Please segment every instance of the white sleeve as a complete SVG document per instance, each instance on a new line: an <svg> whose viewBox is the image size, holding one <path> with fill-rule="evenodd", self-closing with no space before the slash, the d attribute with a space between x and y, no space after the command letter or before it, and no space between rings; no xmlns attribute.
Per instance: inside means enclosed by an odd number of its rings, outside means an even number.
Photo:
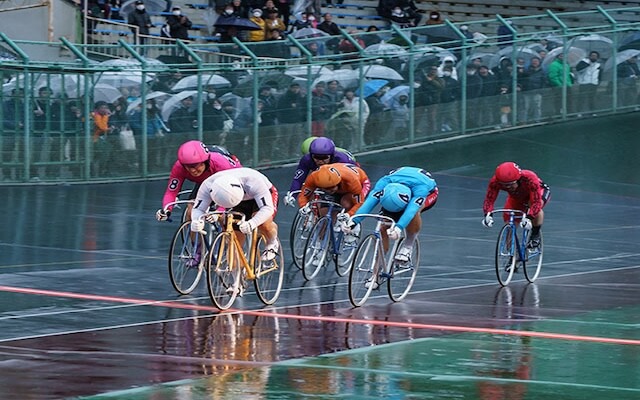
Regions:
<svg viewBox="0 0 640 400"><path fill-rule="evenodd" d="M212 202L211 196L209 194L210 190L209 185L209 181L207 178L201 185L196 196L195 203L192 212L191 219L195 220L202 217L208 210Z"/></svg>
<svg viewBox="0 0 640 400"><path fill-rule="evenodd" d="M259 208L258 212L250 219L257 226L259 226L272 217L275 211L275 207L270 189L272 186L271 182L264 176L257 177L252 177L250 185L253 197Z"/></svg>

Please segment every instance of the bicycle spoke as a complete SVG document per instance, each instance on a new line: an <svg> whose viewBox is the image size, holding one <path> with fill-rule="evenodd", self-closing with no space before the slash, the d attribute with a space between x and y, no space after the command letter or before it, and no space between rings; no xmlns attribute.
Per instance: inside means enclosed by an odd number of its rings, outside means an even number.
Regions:
<svg viewBox="0 0 640 400"><path fill-rule="evenodd" d="M240 267L238 263L239 257L237 250L232 241L231 233L224 232L217 236L209 253L208 262L209 273L208 274L208 289L210 297L215 306L222 310L228 309L233 303L240 290ZM229 262L233 259L233 265Z"/></svg>
<svg viewBox="0 0 640 400"><path fill-rule="evenodd" d="M496 275L500 284L504 286L508 285L512 278L516 270L517 258L515 243L511 243L515 240L514 234L515 230L507 223L501 230L499 234L496 249L495 263Z"/></svg>
<svg viewBox="0 0 640 400"><path fill-rule="evenodd" d="M400 301L408 295L414 282L418 271L420 258L420 243L416 240L413 246L413 250L410 261L406 264L396 263L392 264L392 270L387 284L389 296L393 301ZM397 248L401 248L402 243Z"/></svg>
<svg viewBox="0 0 640 400"><path fill-rule="evenodd" d="M282 246L280 244L278 254L272 261L262 261L260 257L256 257L254 272L256 276L254 283L257 295L262 302L267 305L274 304L280 295L284 279L284 258ZM257 245L258 249L256 254L260 255L265 248L266 242L262 236L258 241Z"/></svg>
<svg viewBox="0 0 640 400"><path fill-rule="evenodd" d="M176 232L171 243L168 264L170 279L173 286L180 294L190 294L197 286L205 268L204 264L206 251L203 235L190 232L190 223L186 222L181 225Z"/></svg>
<svg viewBox="0 0 640 400"><path fill-rule="evenodd" d="M377 261L378 253L377 248L379 245L378 239L373 235L368 235L360 244L356 250L353 262L349 276L349 297L350 301L354 307L358 307L364 304L370 295L373 289L377 289L379 284L378 279L378 274Z"/></svg>

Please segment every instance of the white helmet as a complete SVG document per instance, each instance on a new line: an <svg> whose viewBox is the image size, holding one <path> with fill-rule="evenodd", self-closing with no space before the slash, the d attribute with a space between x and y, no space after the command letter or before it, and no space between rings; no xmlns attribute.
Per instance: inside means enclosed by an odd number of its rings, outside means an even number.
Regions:
<svg viewBox="0 0 640 400"><path fill-rule="evenodd" d="M222 175L213 180L211 187L211 198L216 205L225 208L232 208L238 205L243 200L244 192L242 185L239 179L232 176Z"/></svg>

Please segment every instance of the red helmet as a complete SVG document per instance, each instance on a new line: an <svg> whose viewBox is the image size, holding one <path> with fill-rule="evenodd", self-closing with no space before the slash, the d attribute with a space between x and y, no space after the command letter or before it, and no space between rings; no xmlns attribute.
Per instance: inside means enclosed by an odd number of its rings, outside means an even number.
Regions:
<svg viewBox="0 0 640 400"><path fill-rule="evenodd" d="M501 183L509 183L517 181L521 176L521 169L516 163L512 162L504 162L497 167L495 173L496 179Z"/></svg>
<svg viewBox="0 0 640 400"><path fill-rule="evenodd" d="M186 165L196 164L204 162L209 159L209 151L207 147L203 142L194 140L183 143L178 150L178 160L181 164Z"/></svg>

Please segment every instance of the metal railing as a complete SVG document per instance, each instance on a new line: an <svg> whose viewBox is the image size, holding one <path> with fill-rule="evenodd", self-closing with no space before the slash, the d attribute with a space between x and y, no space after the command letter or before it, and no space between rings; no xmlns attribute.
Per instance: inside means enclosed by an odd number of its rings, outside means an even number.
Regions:
<svg viewBox="0 0 640 400"><path fill-rule="evenodd" d="M63 39L57 43L41 43L13 40L0 33L0 41L17 56L0 60L1 100L0 170L3 183L115 180L166 176L179 145L190 138L226 146L248 166L261 167L296 161L300 156L300 143L311 134L332 137L338 146L360 152L486 131L561 121L567 118L635 111L639 104L636 80L622 75L621 69L640 45L637 18L640 8L610 9L598 8L590 11L511 18L497 15L495 19L462 24L447 21L442 25L364 33L346 32L334 37L288 37L280 41L250 42L238 37L214 42L190 42L150 37L142 44L131 35L110 32L102 43L73 44ZM541 57L545 51L549 60L561 54L567 62L559 66L561 79L557 85L531 89L517 67L522 60L527 68L533 56ZM580 74L576 64L597 48L602 70L598 85L574 84ZM29 55L33 46L52 46L69 55L63 60L33 60ZM457 61L450 72L458 77L454 82L442 77L433 81L428 74L432 67L443 67L445 56ZM495 86L504 85L504 91L489 91L482 71L468 67L477 60L494 70ZM107 102L111 113L106 131L99 130L101 102ZM137 147L123 147L118 132L132 129ZM344 92L355 91L356 101L344 100ZM515 69L498 68L504 57ZM339 94L332 93L332 81L339 82ZM551 64L543 60L543 70L546 75ZM218 100L223 109L213 108Z"/></svg>

